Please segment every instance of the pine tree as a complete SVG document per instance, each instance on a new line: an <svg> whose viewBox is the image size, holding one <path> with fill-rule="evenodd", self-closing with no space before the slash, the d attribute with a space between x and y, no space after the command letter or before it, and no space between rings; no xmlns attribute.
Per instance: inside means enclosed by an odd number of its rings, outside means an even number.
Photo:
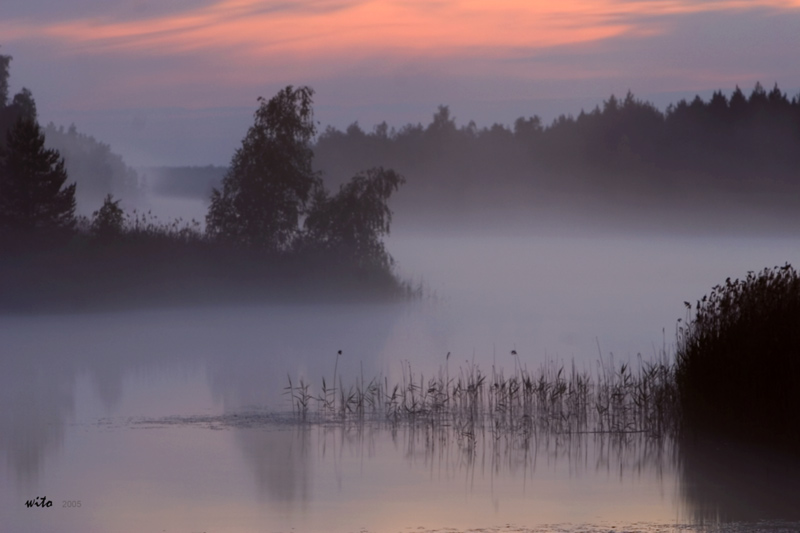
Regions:
<svg viewBox="0 0 800 533"><path fill-rule="evenodd" d="M63 159L58 152L44 147L45 139L37 122L26 118L20 118L8 134L5 158L0 164L0 232L5 233L56 230L71 230L75 224L75 184L65 185L68 178Z"/></svg>

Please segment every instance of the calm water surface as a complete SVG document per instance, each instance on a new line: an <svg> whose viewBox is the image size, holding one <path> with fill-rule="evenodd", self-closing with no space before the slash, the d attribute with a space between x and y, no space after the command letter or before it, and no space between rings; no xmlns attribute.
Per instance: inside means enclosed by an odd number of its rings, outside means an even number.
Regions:
<svg viewBox="0 0 800 533"><path fill-rule="evenodd" d="M315 389L336 370L348 383L360 376L401 380L404 364L428 376L440 369L449 351L451 368L474 362L484 368L513 369L512 348L519 352L519 363L533 369L551 358L595 370L598 359L635 362L639 353L647 360L671 344L676 319L685 315L684 300L695 301L724 279L788 261L800 264L800 241L787 239L705 239L475 236L398 235L388 243L404 275L423 282L436 297L408 304L229 307L140 311L100 314L0 317L0 401L0 532L159 532L318 531L505 530L624 530L693 529L722 520L724 530L797 529L798 465L783 458L758 459L723 443L678 444L632 436L623 439L595 434L570 438L542 435L530 442L479 435L474 449L467 451L454 434L405 426L392 430L377 425L300 425L274 415L289 408L283 392L288 376L310 382ZM38 496L54 502L51 508L25 507Z"/></svg>

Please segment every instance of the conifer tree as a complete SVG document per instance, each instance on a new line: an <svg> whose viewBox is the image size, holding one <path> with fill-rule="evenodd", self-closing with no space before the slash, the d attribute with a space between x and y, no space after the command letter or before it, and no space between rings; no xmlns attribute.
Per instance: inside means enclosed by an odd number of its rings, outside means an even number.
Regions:
<svg viewBox="0 0 800 533"><path fill-rule="evenodd" d="M8 82L9 76L9 65L12 57L10 56L0 54L0 108L4 108L7 104L8 100L8 90L9 86Z"/></svg>
<svg viewBox="0 0 800 533"><path fill-rule="evenodd" d="M0 165L0 231L4 233L46 230L69 230L75 226L75 184L65 185L68 178L63 159L57 151L44 148L45 139L37 122L28 118L20 118L8 134L5 156Z"/></svg>

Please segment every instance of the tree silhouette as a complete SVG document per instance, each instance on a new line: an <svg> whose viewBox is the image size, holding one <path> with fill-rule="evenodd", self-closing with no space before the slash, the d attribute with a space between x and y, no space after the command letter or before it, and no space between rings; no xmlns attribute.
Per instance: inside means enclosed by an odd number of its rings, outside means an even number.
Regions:
<svg viewBox="0 0 800 533"><path fill-rule="evenodd" d="M44 147L45 139L38 124L33 120L26 118L20 118L8 134L6 155L0 166L0 230L7 232L39 230L61 230L73 228L75 223L75 184L65 186L68 177L63 161L58 152Z"/></svg>
<svg viewBox="0 0 800 533"><path fill-rule="evenodd" d="M108 194L105 198L101 208L93 213L90 229L95 238L103 242L107 242L112 241L122 235L124 228L124 213L121 207L119 207L120 200L113 200L113 195Z"/></svg>
<svg viewBox="0 0 800 533"><path fill-rule="evenodd" d="M213 189L206 223L209 236L216 239L270 251L279 251L287 249L299 232L299 218L304 212L312 190L319 180L312 168L311 140L315 134L312 106L313 89L306 87L294 88L290 85L268 101L259 97L260 107L255 113L255 122L232 158L230 169L223 180L222 190Z"/></svg>
<svg viewBox="0 0 800 533"><path fill-rule="evenodd" d="M735 121L744 118L747 111L748 105L747 99L741 90L738 85L737 85L729 101L729 109L731 117Z"/></svg>
<svg viewBox="0 0 800 533"><path fill-rule="evenodd" d="M0 108L7 106L8 96L9 67L12 57L10 56L0 54Z"/></svg>
<svg viewBox="0 0 800 533"><path fill-rule="evenodd" d="M11 106L17 114L17 117L22 118L26 118L32 120L36 120L37 114L36 104L31 92L28 88L23 87L21 91L14 96Z"/></svg>
<svg viewBox="0 0 800 533"><path fill-rule="evenodd" d="M331 198L323 188L318 188L314 196L311 208L305 222L305 235L309 244L348 259L354 259L361 265L376 265L382 267L389 267L392 261L385 249L381 238L390 232L392 213L387 204L389 198L405 180L402 176L393 170L376 167L357 174L346 184L342 185L338 193Z"/></svg>

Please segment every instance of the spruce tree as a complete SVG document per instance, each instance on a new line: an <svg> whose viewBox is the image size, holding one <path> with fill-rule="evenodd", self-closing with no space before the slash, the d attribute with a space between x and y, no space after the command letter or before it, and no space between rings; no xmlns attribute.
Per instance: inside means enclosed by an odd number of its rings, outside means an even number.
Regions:
<svg viewBox="0 0 800 533"><path fill-rule="evenodd" d="M9 65L12 57L10 56L0 54L0 108L4 108L7 104L8 100L8 91L9 85L8 81L9 77Z"/></svg>
<svg viewBox="0 0 800 533"><path fill-rule="evenodd" d="M5 156L0 163L0 230L3 234L26 232L44 232L54 230L71 230L75 224L75 184L65 185L68 178L63 159L56 150L44 148L45 138L37 122L28 118L20 118L8 134Z"/></svg>

